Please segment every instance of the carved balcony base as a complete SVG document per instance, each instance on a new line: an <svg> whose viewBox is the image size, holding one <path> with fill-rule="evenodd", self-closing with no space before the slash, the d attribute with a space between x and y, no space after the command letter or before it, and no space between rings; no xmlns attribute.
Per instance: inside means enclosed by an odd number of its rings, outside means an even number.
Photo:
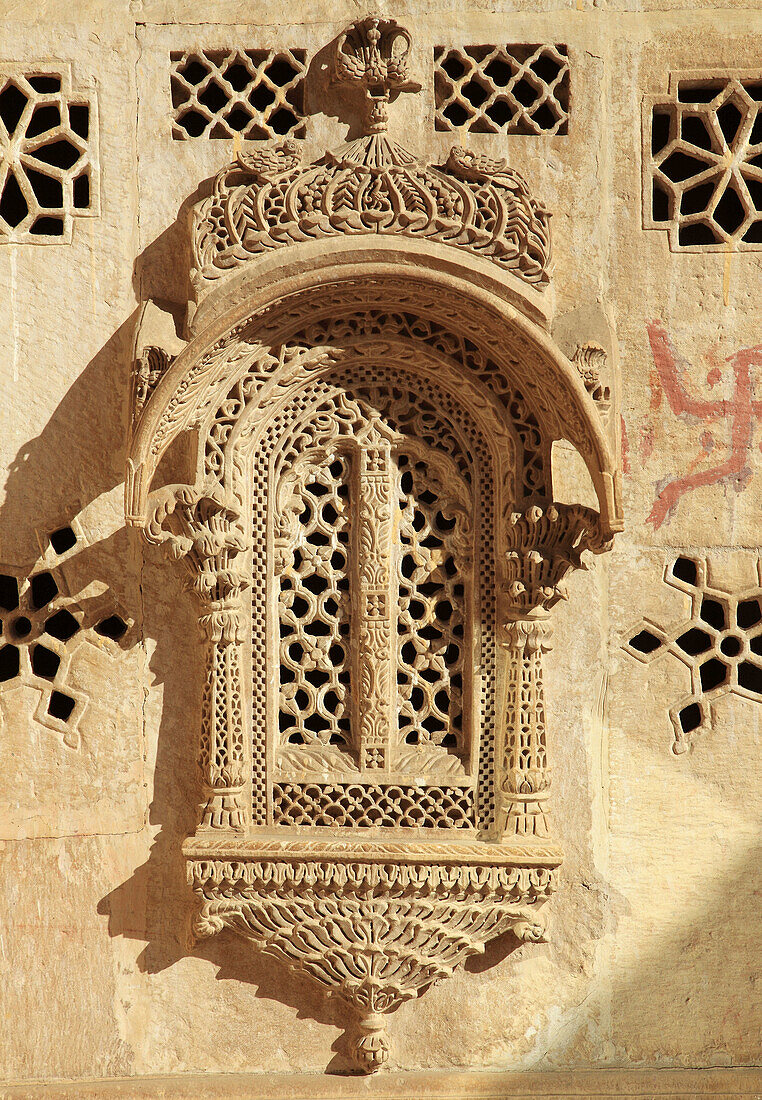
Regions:
<svg viewBox="0 0 762 1100"><path fill-rule="evenodd" d="M451 975L471 954L483 953L486 943L509 930L521 941L541 941L546 931L541 907L554 888L561 855L548 843L522 845L420 841L278 839L273 836L208 836L201 832L185 844L189 880L201 903L194 930L199 937L213 935L227 926L252 942L259 950L306 974L349 1006L354 1017L353 1057L360 1072L376 1072L389 1057L383 1017L405 1000L417 997L429 984Z"/></svg>

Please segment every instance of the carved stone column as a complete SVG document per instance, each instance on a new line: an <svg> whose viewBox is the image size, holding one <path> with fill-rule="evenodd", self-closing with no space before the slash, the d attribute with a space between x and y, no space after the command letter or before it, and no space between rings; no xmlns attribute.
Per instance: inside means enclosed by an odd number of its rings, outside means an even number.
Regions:
<svg viewBox="0 0 762 1100"><path fill-rule="evenodd" d="M543 653L549 651L553 625L541 613L538 617L508 621L505 626L507 639L504 645L508 652L505 740L502 764L502 778L499 785L499 832L517 836L550 836L545 805L549 794L550 780L547 758L543 670Z"/></svg>
<svg viewBox="0 0 762 1100"><path fill-rule="evenodd" d="M394 491L390 446L384 442L364 446L360 449L358 559L363 563L359 573L359 608L355 620L359 625L359 690L356 694L357 724L359 731L360 766L363 771L387 768L393 703L391 656L391 588L392 495Z"/></svg>
<svg viewBox="0 0 762 1100"><path fill-rule="evenodd" d="M218 487L203 492L189 486L169 486L152 494L150 517L145 529L146 539L156 544L166 544L173 558L184 559L189 570L189 586L199 595L202 606L198 622L207 639L206 678L203 692L199 763L204 791L204 805L200 824L215 828L244 828L250 818L245 803L248 751L244 720L240 646L244 639L242 592L247 583L234 560L247 547L239 526L240 514L234 502L224 500Z"/></svg>
<svg viewBox="0 0 762 1100"><path fill-rule="evenodd" d="M211 600L210 609L201 615L199 621L208 638L206 677L202 701L202 722L199 763L205 791L205 803L201 823L216 828L244 828L247 818L243 798L246 779L246 749L244 738L240 652L239 643L243 641L242 609L239 599Z"/></svg>
<svg viewBox="0 0 762 1100"><path fill-rule="evenodd" d="M510 516L507 538L504 627L509 658L506 673L505 727L501 773L498 784L497 821L498 836L549 837L547 802L550 788L543 674L543 655L550 650L553 629L549 610L567 594L561 582L571 568L585 568L580 557L585 548L598 552L604 548L598 514L582 506L554 504L545 509L535 506Z"/></svg>

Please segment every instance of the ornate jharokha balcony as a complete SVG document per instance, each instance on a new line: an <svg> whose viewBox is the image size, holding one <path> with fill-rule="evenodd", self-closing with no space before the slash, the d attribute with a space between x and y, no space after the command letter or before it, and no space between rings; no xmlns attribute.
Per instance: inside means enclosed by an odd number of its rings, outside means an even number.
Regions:
<svg viewBox="0 0 762 1100"><path fill-rule="evenodd" d="M147 303L138 332L133 433L127 480L127 518L188 566L206 652L206 677L199 723L204 800L199 828L183 849L200 906L195 932L208 936L228 927L343 1000L351 1011L355 1062L362 1071L376 1071L388 1056L383 1017L506 932L531 942L544 936L543 905L554 889L561 853L552 838L542 659L552 643L551 612L584 551L603 552L621 527L617 476L596 397L609 406L604 353L590 344L571 363L548 337L548 215L523 178L506 165L454 149L442 167L425 166L385 135L389 100L420 89L407 68L411 34L393 21L371 18L355 23L335 43L333 79L358 98L361 136L305 168L293 142L238 156L192 212L191 300L183 342L157 306ZM600 509L554 502L549 447L561 437L578 449L590 472ZM192 456L186 481L168 485L155 474L174 447Z"/></svg>

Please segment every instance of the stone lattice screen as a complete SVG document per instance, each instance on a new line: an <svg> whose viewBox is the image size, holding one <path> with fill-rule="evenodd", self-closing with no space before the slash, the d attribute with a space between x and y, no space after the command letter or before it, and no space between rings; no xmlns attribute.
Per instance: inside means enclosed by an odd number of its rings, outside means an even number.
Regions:
<svg viewBox="0 0 762 1100"><path fill-rule="evenodd" d="M647 228L667 230L672 249L731 250L758 250L762 248L762 81L758 74L677 75L672 76L670 97L647 97L644 124L648 142L644 157L644 223Z"/></svg>
<svg viewBox="0 0 762 1100"><path fill-rule="evenodd" d="M89 92L80 92L73 86L71 65L39 66L10 65L0 62L0 242L56 243L71 240L72 218L98 214L98 194L97 115L95 97Z"/></svg>
<svg viewBox="0 0 762 1100"><path fill-rule="evenodd" d="M453 47L437 47L434 52L435 128L441 131L464 129L475 133L540 134L566 134L568 130L570 69L566 45L534 44L530 45L469 45Z"/></svg>
<svg viewBox="0 0 762 1100"><path fill-rule="evenodd" d="M199 138L231 138L238 135L246 139L268 140L287 134L296 137L305 136L302 120L306 50L297 48L280 50L234 48L229 50L195 50L171 53L171 88L173 115L172 136L176 139Z"/></svg>

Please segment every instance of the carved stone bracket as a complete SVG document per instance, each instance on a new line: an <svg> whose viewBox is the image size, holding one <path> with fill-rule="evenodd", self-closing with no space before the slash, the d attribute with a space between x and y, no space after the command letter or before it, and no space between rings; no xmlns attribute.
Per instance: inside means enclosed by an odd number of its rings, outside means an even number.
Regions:
<svg viewBox="0 0 762 1100"><path fill-rule="evenodd" d="M482 952L487 941L510 930L521 942L544 940L543 904L555 888L555 868L560 861L556 852L540 853L544 866L517 850L494 853L489 861L480 846L367 844L313 845L313 855L285 859L287 844L270 843L260 842L251 858L227 858L219 845L205 847L196 842L186 844L189 881L202 905L194 928L199 936L212 935L227 926L253 942L259 950L277 958L320 984L330 994L342 998L356 1018L351 1056L362 1072L375 1072L389 1058L384 1016L406 1000L417 997L430 984L447 977L471 955Z"/></svg>
<svg viewBox="0 0 762 1100"><path fill-rule="evenodd" d="M137 422L147 402L159 381L173 361L173 357L162 347L152 345L144 348L135 362L133 377L133 420Z"/></svg>
<svg viewBox="0 0 762 1100"><path fill-rule="evenodd" d="M588 342L577 346L571 360L577 367L586 389L593 399L604 412L608 410L610 404L611 390L605 378L608 358L605 350L598 344Z"/></svg>
<svg viewBox="0 0 762 1100"><path fill-rule="evenodd" d="M505 577L506 613L509 620L539 618L567 594L562 582L570 569L584 568L581 555L587 548L597 554L610 547L610 538L602 534L599 513L580 505L553 504L548 507L533 506L522 512L511 513L508 520Z"/></svg>

